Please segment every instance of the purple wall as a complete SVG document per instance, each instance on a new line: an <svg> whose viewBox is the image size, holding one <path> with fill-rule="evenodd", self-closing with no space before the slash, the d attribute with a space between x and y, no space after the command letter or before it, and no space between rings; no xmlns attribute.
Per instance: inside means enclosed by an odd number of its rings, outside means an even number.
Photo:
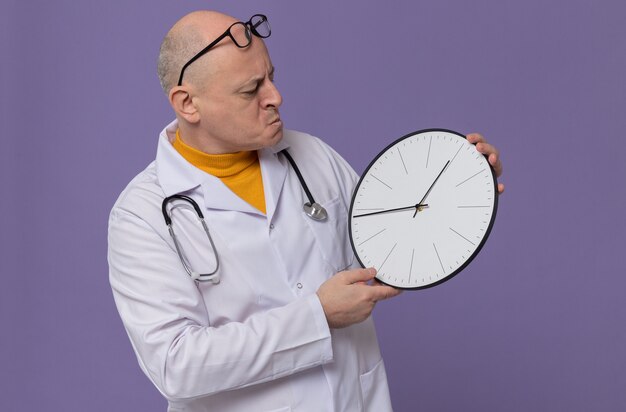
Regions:
<svg viewBox="0 0 626 412"><path fill-rule="evenodd" d="M502 197L495 229L481 254L463 274L437 288L403 294L378 306L375 315L396 411L626 411L626 254L625 179L626 175L626 7L623 1L359 1L267 1L212 1L209 6L243 18L260 11L268 14L275 34L268 42L285 102L282 112L287 126L322 136L360 171L389 142L413 130L432 127L481 132L502 150L507 191ZM0 69L2 137L0 175L3 190L0 270L5 284L0 288L0 411L165 411L165 402L140 371L116 311L107 278L106 227L109 210L124 185L155 156L157 132L173 117L154 73L159 41L172 23L188 11L208 6L205 1L3 1L0 7Z"/></svg>

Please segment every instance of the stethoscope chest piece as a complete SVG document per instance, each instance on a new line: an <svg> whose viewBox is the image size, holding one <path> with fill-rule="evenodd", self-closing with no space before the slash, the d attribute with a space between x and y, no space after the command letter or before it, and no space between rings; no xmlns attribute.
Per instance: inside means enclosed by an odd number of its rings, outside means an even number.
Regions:
<svg viewBox="0 0 626 412"><path fill-rule="evenodd" d="M283 153L286 158L293 168L297 176L300 183L308 198L309 202L303 203L303 209L306 215L312 219L318 221L322 221L326 220L328 216L325 208L315 201L300 171L295 162L287 150L283 149L278 153Z"/></svg>
<svg viewBox="0 0 626 412"><path fill-rule="evenodd" d="M303 205L303 209L307 216L315 220L319 221L323 221L327 219L327 213L324 207L319 204L315 202L312 203L308 202Z"/></svg>

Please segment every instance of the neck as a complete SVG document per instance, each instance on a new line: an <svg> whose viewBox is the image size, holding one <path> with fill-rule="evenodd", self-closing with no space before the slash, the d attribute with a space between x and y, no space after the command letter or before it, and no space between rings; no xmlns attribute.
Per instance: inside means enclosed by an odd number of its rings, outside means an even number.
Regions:
<svg viewBox="0 0 626 412"><path fill-rule="evenodd" d="M179 120L179 131L182 141L187 145L197 150L207 154L225 154L238 152L237 150L227 147L222 147L221 145L217 144L198 127Z"/></svg>

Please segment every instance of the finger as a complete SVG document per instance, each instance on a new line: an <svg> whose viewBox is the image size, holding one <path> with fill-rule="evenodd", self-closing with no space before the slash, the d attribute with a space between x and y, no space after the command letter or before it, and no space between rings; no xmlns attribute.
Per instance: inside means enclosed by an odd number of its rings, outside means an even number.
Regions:
<svg viewBox="0 0 626 412"><path fill-rule="evenodd" d="M389 286L387 285L378 279L376 278L374 278L371 284L371 285L376 286Z"/></svg>
<svg viewBox="0 0 626 412"><path fill-rule="evenodd" d="M499 151L492 145L483 141L476 144L476 149L481 153L485 155L489 155L494 154L499 155Z"/></svg>
<svg viewBox="0 0 626 412"><path fill-rule="evenodd" d="M366 282L372 279L376 274L376 270L373 268L366 268L362 269L358 269L347 271L341 272L342 277L348 285L349 284L361 282Z"/></svg>
<svg viewBox="0 0 626 412"><path fill-rule="evenodd" d="M502 167L499 156L499 151L493 146L487 143L481 142L476 145L476 149L481 153L487 156L488 161L495 171L497 176L502 175Z"/></svg>
<svg viewBox="0 0 626 412"><path fill-rule="evenodd" d="M502 167L499 156L499 152L493 145L486 143L483 139L483 141L477 143L475 147L480 153L485 155L488 159L489 163L493 166L497 176L499 176L502 172Z"/></svg>
<svg viewBox="0 0 626 412"><path fill-rule="evenodd" d="M481 153L487 156L488 161L493 168L495 173L497 177L501 175L503 171L502 163L501 163L499 155L499 151L492 145L487 143L483 136L477 133L471 133L466 136L469 142L476 145L476 149ZM498 192L503 194L504 190L504 185L500 183L498 186Z"/></svg>
<svg viewBox="0 0 626 412"><path fill-rule="evenodd" d="M473 144L475 144L481 142L485 142L485 140L483 136L481 134L477 133L471 133L466 136L466 137L469 142Z"/></svg>
<svg viewBox="0 0 626 412"><path fill-rule="evenodd" d="M388 286L376 278L374 278L372 284L376 286ZM400 294L403 292L403 289L392 287L396 292L398 296Z"/></svg>
<svg viewBox="0 0 626 412"><path fill-rule="evenodd" d="M493 167L497 177L501 175L503 171L503 168L500 159L498 155L493 153L488 156L488 161L492 167Z"/></svg>
<svg viewBox="0 0 626 412"><path fill-rule="evenodd" d="M391 298L399 295L402 291L393 287L385 285L372 285L370 288L371 296L374 301L378 301Z"/></svg>

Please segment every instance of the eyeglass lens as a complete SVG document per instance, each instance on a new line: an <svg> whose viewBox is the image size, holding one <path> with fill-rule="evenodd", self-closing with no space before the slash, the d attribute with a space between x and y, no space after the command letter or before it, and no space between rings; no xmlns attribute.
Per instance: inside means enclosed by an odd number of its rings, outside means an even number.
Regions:
<svg viewBox="0 0 626 412"><path fill-rule="evenodd" d="M251 34L249 28L244 24L240 22L234 24L230 27L229 32L230 36L236 45L241 48L245 47L249 45L251 40Z"/></svg>
<svg viewBox="0 0 626 412"><path fill-rule="evenodd" d="M234 22L224 33L208 46L193 57L182 67L178 82L178 86L182 85L182 81L185 70L188 66L211 49L215 45L228 35L238 48L244 48L251 44L252 34L264 39L271 35L271 29L265 15L255 14L247 23L239 22Z"/></svg>
<svg viewBox="0 0 626 412"><path fill-rule="evenodd" d="M268 22L265 16L259 15L254 15L247 24L240 22L234 23L229 29L230 36L236 45L241 48L247 47L251 41L252 33L261 38L266 38L270 36L271 30Z"/></svg>
<svg viewBox="0 0 626 412"><path fill-rule="evenodd" d="M262 15L253 15L250 20L249 23L254 34L262 38L266 38L270 36L271 30L268 22L266 17Z"/></svg>

